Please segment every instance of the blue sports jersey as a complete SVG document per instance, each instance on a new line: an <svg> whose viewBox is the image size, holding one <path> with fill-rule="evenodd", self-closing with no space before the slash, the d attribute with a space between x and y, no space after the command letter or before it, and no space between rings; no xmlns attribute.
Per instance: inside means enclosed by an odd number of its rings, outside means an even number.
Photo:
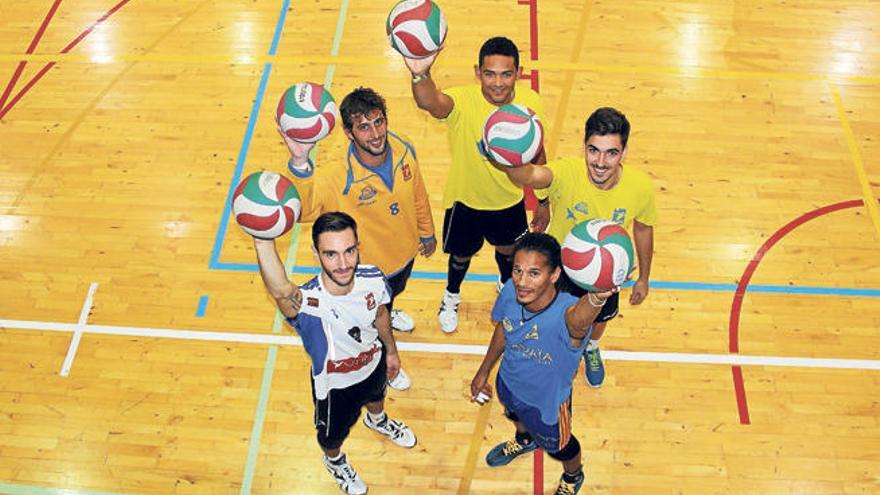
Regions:
<svg viewBox="0 0 880 495"><path fill-rule="evenodd" d="M577 348L571 346L571 340L565 321L565 311L579 299L561 290L549 307L538 313L533 313L524 308L516 299L512 278L504 286L497 298L492 311L492 321L501 322L504 330L505 344L499 375L518 399L539 409L543 423L552 425L558 421L559 408L571 395L572 381L577 371L583 350L589 340L588 336Z"/></svg>

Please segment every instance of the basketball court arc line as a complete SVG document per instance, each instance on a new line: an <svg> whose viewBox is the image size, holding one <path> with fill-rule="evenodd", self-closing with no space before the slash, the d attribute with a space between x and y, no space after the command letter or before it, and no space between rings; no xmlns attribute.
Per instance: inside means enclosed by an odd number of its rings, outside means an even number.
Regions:
<svg viewBox="0 0 880 495"><path fill-rule="evenodd" d="M193 330L90 324L66 323L22 320L0 319L0 329L40 332L74 332L80 329L87 335L96 335L149 338L262 345L302 346L301 338L291 335L280 335L260 333L224 332L205 330ZM603 350L603 357L608 360L659 363L739 366L792 367L824 369L846 369L880 371L880 359L815 358L811 357L747 355L737 354L688 353L618 350ZM398 341L397 347L404 351L436 354L484 356L487 349L487 345L467 344L453 344Z"/></svg>
<svg viewBox="0 0 880 495"><path fill-rule="evenodd" d="M108 64L132 61L163 63L183 63L197 65L219 64L224 65L252 65L270 63L276 65L327 64L369 66L386 65L389 59L383 57L366 57L315 55L301 56L286 55L264 56L235 56L206 54L202 55L192 54L131 54L103 56L98 60L92 55L66 54L39 54L1 53L0 61L17 62L24 60L29 61ZM549 61L545 59L537 62L527 68L540 70L603 73L659 75L670 75L684 77L697 77L713 79L757 79L843 82L855 84L880 84L880 74L844 75L811 73L747 71L712 69L695 69L666 66L624 66L585 64L556 61ZM462 58L444 59L444 66L469 68L473 66L473 60Z"/></svg>

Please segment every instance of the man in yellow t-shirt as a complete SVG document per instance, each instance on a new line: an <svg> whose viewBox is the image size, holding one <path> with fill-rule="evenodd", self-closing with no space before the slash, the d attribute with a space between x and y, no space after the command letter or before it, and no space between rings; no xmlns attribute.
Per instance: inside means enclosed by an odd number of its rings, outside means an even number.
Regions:
<svg viewBox="0 0 880 495"><path fill-rule="evenodd" d="M414 329L414 320L402 310L393 308L394 300L404 289L411 274L416 253L429 257L436 248L433 219L425 186L413 146L409 142L388 130L385 100L370 88L358 88L344 98L339 106L344 132L351 142L344 162L324 165L316 175L308 154L314 145L295 142L282 133L291 155L288 167L302 200L303 210L301 221L312 222L323 213L340 210L354 217L358 225L359 249L365 262L376 265L387 278L391 300L388 306L393 329L408 332Z"/></svg>
<svg viewBox="0 0 880 495"><path fill-rule="evenodd" d="M511 277L512 264L511 255L514 241L528 230L522 189L511 182L504 172L494 167L485 157L480 146L483 124L496 108L511 103L524 105L543 117L543 106L537 93L528 88L515 89L515 85L522 72L517 46L508 38L496 37L486 41L481 48L475 72L480 84L460 86L441 91L431 78L430 70L436 58L436 54L423 59L403 58L412 75L412 93L418 106L447 125L452 161L444 194L443 251L449 254L446 288L438 316L441 330L449 334L457 329L460 300L460 288L472 258L486 241L495 247L495 258L501 284ZM539 232L545 230L550 210L545 206L536 210L532 223L533 228ZM532 163L543 164L545 160L543 150Z"/></svg>
<svg viewBox="0 0 880 495"><path fill-rule="evenodd" d="M644 172L629 165L624 168L622 163L626 155L630 125L624 114L615 109L605 107L595 111L586 121L584 142L585 158L569 157L552 160L544 167L525 166L516 168L505 168L505 172L515 183L534 187L538 197L551 200L552 204L549 232L561 243L574 225L583 221L598 218L607 219L621 224L632 233L637 251L639 276L634 285L629 301L633 305L640 304L648 294L649 279L653 253L653 228L657 217L653 187L649 176ZM604 368L597 344L604 332L606 323L617 315L619 297L615 293L606 303L595 321L591 340L585 351L587 382L593 387L600 387L604 379ZM584 293L576 286L572 292L579 296Z"/></svg>

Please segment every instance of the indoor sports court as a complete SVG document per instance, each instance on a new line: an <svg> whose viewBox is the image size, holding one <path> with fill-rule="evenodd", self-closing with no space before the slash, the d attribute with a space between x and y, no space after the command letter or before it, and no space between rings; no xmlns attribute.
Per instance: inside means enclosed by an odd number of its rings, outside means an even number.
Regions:
<svg viewBox="0 0 880 495"><path fill-rule="evenodd" d="M0 493L36 495L245 494L341 494L324 468L314 432L308 357L264 290L250 238L230 218L230 197L241 178L261 169L285 172L289 155L275 128L274 111L284 89L301 80L324 84L338 100L357 86L371 86L387 99L389 129L410 139L418 152L439 234L443 217L442 196L450 161L445 126L415 107L409 73L385 35L385 19L395 1L335 0L26 0L0 4ZM633 123L625 165L640 167L654 180L658 213L650 294L640 307L624 302L602 341L607 377L601 389L587 388L581 368L574 381L573 428L583 446L585 481L583 494L880 494L880 22L880 2L697 1L440 0L450 31L432 74L441 88L473 82L478 49L486 38L503 34L518 43L525 76L517 85L535 88L543 98L547 157L582 155L584 120L596 107L614 106ZM496 400L480 407L469 401L469 385L489 343L497 271L492 251L486 248L474 259L463 287L459 331L447 335L438 328L437 311L446 280L446 255L418 258L407 290L395 303L417 320L413 334L395 333L412 389L388 392L387 411L410 425L420 443L404 451L357 425L344 447L373 494L540 494L554 491L562 466L539 451L498 469L486 466L485 454L514 431ZM317 273L308 225L296 227L278 243L282 259L299 284ZM347 141L339 126L317 147L317 166L343 155Z"/></svg>

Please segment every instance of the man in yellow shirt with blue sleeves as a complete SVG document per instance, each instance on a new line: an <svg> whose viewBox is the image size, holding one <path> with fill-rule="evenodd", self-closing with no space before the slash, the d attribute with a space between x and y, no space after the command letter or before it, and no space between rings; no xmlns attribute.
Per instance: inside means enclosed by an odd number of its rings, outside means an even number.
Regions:
<svg viewBox="0 0 880 495"><path fill-rule="evenodd" d="M508 38L496 37L488 40L482 45L475 71L479 84L460 86L441 91L431 78L430 70L438 54L422 59L403 58L412 75L412 93L418 106L447 125L452 162L444 195L443 251L449 254L446 288L438 316L440 328L447 333L455 332L458 324L458 307L461 301L460 288L472 258L486 241L495 247L495 258L502 284L511 277L512 263L511 255L514 242L528 231L523 191L487 160L480 146L483 125L494 109L509 103L524 105L542 116L544 110L538 94L528 88L515 89L515 83L522 73L517 46ZM538 231L543 231L549 218L547 206L537 209L531 225ZM542 152L532 163L544 164L545 158Z"/></svg>
<svg viewBox="0 0 880 495"><path fill-rule="evenodd" d="M643 171L629 165L624 167L622 163L626 156L630 125L625 115L613 108L603 107L592 113L585 123L584 157L566 157L552 160L544 167L525 166L516 168L502 168L515 183L535 187L537 196L552 203L549 231L561 244L574 224L596 218L607 219L619 223L633 235L637 252L639 276L634 285L629 301L633 305L639 305L647 296L653 252L653 230L657 217L653 188L650 177ZM585 350L586 376L589 386L600 387L605 375L598 344L607 322L615 317L618 311L618 293L609 298L595 321L590 342ZM583 295L576 286L571 292L578 297Z"/></svg>
<svg viewBox="0 0 880 495"><path fill-rule="evenodd" d="M387 111L384 99L370 88L358 88L345 97L339 107L344 131L350 142L345 162L322 165L318 174L308 155L314 144L297 143L281 133L291 154L288 166L303 203L302 222L312 222L324 212L343 211L354 217L358 225L359 249L364 261L377 266L387 278L391 300L388 305L392 326L396 330L408 332L414 329L414 319L401 310L393 308L395 297L402 293L411 274L416 253L429 257L436 249L432 212L414 148L410 143L387 129ZM390 382L393 388L407 388L409 381L401 369L399 384L395 379Z"/></svg>

